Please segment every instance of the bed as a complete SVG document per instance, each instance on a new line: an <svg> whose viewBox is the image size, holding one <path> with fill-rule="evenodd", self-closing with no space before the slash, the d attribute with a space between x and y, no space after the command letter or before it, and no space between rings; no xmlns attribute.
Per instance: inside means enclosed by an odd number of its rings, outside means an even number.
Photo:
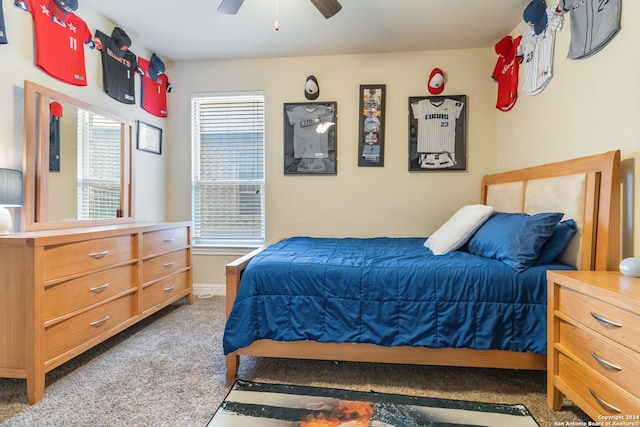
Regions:
<svg viewBox="0 0 640 427"><path fill-rule="evenodd" d="M610 270L617 268L620 250L620 152L616 151L485 176L482 181L479 205L492 210L461 247L441 255L425 247L425 237L387 238L316 238L300 236L286 239L256 250L226 265L227 320L224 339L227 378L236 378L241 356L250 356L367 362L540 370L546 369L546 271L559 269ZM575 235L556 258L518 268L509 259L482 254L483 238L493 239L490 229L500 215L506 218L553 218L552 233L564 223L572 222ZM543 239L550 243L552 234L546 234Z"/></svg>

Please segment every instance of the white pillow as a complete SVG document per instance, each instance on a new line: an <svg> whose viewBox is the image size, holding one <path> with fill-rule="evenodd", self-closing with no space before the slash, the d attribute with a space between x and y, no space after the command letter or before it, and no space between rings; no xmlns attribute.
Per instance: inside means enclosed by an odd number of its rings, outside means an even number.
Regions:
<svg viewBox="0 0 640 427"><path fill-rule="evenodd" d="M458 249L464 245L478 228L493 214L494 208L490 206L480 204L464 206L457 211L451 218L438 229L425 241L424 246L430 249L436 255L442 255Z"/></svg>

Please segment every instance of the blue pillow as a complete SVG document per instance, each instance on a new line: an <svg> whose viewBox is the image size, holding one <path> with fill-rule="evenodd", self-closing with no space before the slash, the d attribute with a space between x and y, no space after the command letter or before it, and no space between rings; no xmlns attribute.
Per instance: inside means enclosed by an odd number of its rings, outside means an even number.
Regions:
<svg viewBox="0 0 640 427"><path fill-rule="evenodd" d="M520 272L525 270L536 263L543 246L552 235L558 223L563 218L563 213L543 213L532 215L524 213L511 213L497 212L485 222L469 241L468 252L480 256L499 260Z"/></svg>
<svg viewBox="0 0 640 427"><path fill-rule="evenodd" d="M550 264L557 258L568 245L577 232L577 225L573 219L569 219L559 223L550 239L544 244L540 252L538 259L535 264L538 265Z"/></svg>

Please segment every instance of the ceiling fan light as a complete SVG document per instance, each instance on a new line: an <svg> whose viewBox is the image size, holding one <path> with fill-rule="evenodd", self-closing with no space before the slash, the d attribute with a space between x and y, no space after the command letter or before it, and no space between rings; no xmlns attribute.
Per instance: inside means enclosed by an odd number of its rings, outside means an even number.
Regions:
<svg viewBox="0 0 640 427"><path fill-rule="evenodd" d="M342 7L340 3L336 0L310 0L314 5L322 14L326 19L329 19L340 11Z"/></svg>

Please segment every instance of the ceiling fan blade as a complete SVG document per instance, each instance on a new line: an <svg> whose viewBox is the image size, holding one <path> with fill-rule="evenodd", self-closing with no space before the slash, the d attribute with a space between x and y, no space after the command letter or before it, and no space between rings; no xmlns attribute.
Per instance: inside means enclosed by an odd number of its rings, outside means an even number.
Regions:
<svg viewBox="0 0 640 427"><path fill-rule="evenodd" d="M340 3L336 0L310 0L314 5L322 14L326 19L330 18L340 11L342 7Z"/></svg>
<svg viewBox="0 0 640 427"><path fill-rule="evenodd" d="M226 14L235 15L243 4L244 0L222 0L218 8L218 12Z"/></svg>

